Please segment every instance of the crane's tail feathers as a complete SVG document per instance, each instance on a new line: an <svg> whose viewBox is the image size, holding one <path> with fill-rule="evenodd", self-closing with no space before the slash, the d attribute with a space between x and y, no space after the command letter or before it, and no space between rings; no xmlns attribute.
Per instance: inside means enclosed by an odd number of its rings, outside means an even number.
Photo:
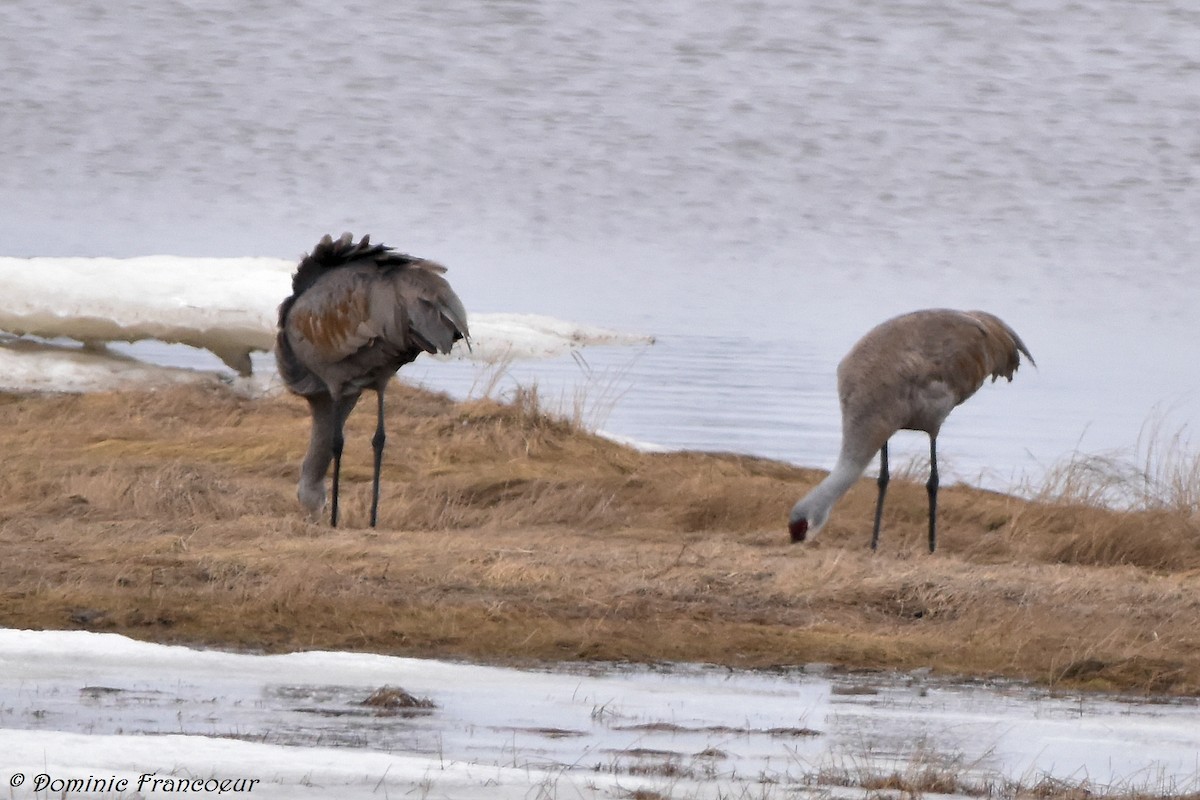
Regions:
<svg viewBox="0 0 1200 800"><path fill-rule="evenodd" d="M1010 329L1017 348L1029 361L1032 366L1037 367L1036 362L1034 358L1018 335Z"/></svg>
<svg viewBox="0 0 1200 800"><path fill-rule="evenodd" d="M991 317L999 325L1011 341L1008 345L1011 371L1015 372L1018 368L1020 363L1020 357L1018 353L1024 355L1035 368L1036 362L1019 335L1009 326L997 317ZM1011 382L1013 374L1009 373L1005 375Z"/></svg>
<svg viewBox="0 0 1200 800"><path fill-rule="evenodd" d="M1001 319L990 313L981 311L966 312L982 329L985 335L984 348L990 362L990 375L993 381L1002 376L1010 382L1020 363L1020 354L1026 355L1032 365L1036 367L1036 363L1028 349L1017 333Z"/></svg>
<svg viewBox="0 0 1200 800"><path fill-rule="evenodd" d="M448 354L456 340L463 339L470 345L467 314L461 301L440 273L442 268L434 262L421 262L418 269L409 269L398 275L397 296L408 317L410 333L426 352Z"/></svg>
<svg viewBox="0 0 1200 800"><path fill-rule="evenodd" d="M310 252L302 258L293 277L292 300L314 284L327 270L339 268L363 260L373 260L379 268L385 270L419 263L427 265L433 272L445 272L444 267L395 250L383 244L370 244L370 235L365 235L356 243L352 234L346 231L336 241L327 233ZM285 306L281 307L280 322L281 326L291 304L285 301Z"/></svg>
<svg viewBox="0 0 1200 800"><path fill-rule="evenodd" d="M455 341L464 338L465 321L456 321L454 311L444 306L422 298L408 308L411 334L424 351L431 353L449 354Z"/></svg>

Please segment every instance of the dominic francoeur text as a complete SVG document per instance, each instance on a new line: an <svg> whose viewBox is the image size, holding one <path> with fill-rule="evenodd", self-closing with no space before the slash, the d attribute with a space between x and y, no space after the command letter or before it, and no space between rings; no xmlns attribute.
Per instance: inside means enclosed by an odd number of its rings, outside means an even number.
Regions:
<svg viewBox="0 0 1200 800"><path fill-rule="evenodd" d="M34 792L49 792L57 796L67 797L72 794L106 793L135 791L142 794L195 795L249 794L261 780L254 778L241 778L161 777L156 773L142 773L136 779L112 776L107 778L91 776L84 778L57 778L47 773L40 773L32 777L32 788ZM20 787L26 782L26 776L22 773L14 773L10 778L10 787Z"/></svg>

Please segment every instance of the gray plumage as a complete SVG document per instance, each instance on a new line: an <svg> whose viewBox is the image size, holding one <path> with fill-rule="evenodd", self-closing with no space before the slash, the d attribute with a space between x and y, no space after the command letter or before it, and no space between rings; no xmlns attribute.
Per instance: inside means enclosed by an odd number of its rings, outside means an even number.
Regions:
<svg viewBox="0 0 1200 800"><path fill-rule="evenodd" d="M299 264L293 279L293 293L281 303L275 353L279 371L288 389L308 400L313 419L310 443L302 465L298 494L301 504L315 516L325 505L324 478L333 461L331 524L337 526L339 474L345 421L364 389L374 389L377 395L377 429L372 441L375 457L370 525L376 524L384 432L384 394L388 382L399 369L422 353L449 353L455 340L470 340L466 313L461 302L444 278L445 268L434 262L409 256L382 245L372 245L366 235L358 242L347 232L337 241L326 235Z"/></svg>
<svg viewBox="0 0 1200 800"><path fill-rule="evenodd" d="M876 452L880 452L880 473L871 548L877 547L888 477L887 442L900 429L926 431L930 438L931 469L927 490L929 497L929 550L936 549L936 502L938 482L935 442L941 426L951 410L974 394L988 377L1012 379L1023 353L1033 365L1035 361L1018 335L1000 319L986 312L931 309L905 314L884 322L861 338L840 363L837 372L843 431L841 454L831 474L794 506L788 520L792 541L804 541L826 522L833 505L861 475Z"/></svg>

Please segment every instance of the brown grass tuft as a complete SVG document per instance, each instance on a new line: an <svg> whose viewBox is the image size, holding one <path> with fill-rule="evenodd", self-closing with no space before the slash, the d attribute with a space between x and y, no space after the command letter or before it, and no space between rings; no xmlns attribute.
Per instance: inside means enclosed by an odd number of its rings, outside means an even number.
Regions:
<svg viewBox="0 0 1200 800"><path fill-rule="evenodd" d="M399 687L384 686L375 691L360 703L361 705L379 709L392 710L403 709L407 710L418 709L432 709L436 707L435 703L427 698L420 698Z"/></svg>

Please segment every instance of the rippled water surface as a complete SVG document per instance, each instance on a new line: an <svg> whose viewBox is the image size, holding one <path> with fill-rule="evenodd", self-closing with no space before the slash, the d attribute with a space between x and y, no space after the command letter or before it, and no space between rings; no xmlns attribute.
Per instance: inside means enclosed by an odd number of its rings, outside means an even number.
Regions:
<svg viewBox="0 0 1200 800"><path fill-rule="evenodd" d="M655 334L659 343L643 352L590 350L585 368L573 361L513 368L518 378L570 399L581 384L613 432L667 445L753 452L827 468L836 455L839 426L833 375L837 361L862 332L893 313L929 306L981 307L998 313L1020 332L1039 362L1008 386L988 387L950 418L938 447L950 475L1007 486L1071 453L1133 447L1148 419L1172 432L1200 418L1200 390L1194 369L1200 288L1200 9L1185 0L1080 4L1022 0L954 5L922 0L884 4L736 0L729 3L421 2L101 4L18 1L0 5L0 253L8 255L300 255L325 231L354 230L449 264L451 280L471 310L535 312ZM435 363L414 370L422 380L463 392L478 378ZM900 454L925 452L923 436L901 437Z"/></svg>

